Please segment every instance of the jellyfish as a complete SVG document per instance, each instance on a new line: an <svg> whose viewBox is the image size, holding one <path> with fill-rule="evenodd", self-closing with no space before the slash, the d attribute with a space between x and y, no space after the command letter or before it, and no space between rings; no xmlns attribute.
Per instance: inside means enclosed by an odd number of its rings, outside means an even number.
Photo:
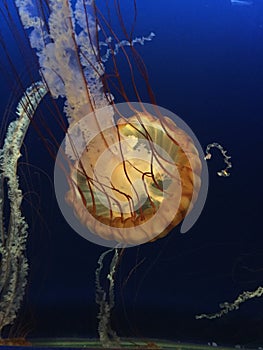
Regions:
<svg viewBox="0 0 263 350"><path fill-rule="evenodd" d="M150 86L147 72L142 60L135 49L135 45L151 41L155 34L136 38L126 31L121 19L121 11L117 1L116 8L125 36L124 40L119 40L109 21L101 11L94 0L52 0L48 1L14 0L24 29L28 32L30 44L38 57L40 81L33 83L22 98L17 109L18 118L8 129L0 160L2 178L8 179L10 207L14 209L15 220L10 221L14 228L15 252L24 258L24 265L19 266L17 258L9 259L11 275L5 275L6 268L1 271L3 279L2 286L8 285L2 304L11 298L17 300L9 316L3 315L3 326L14 321L24 291L28 266L24 253L26 248L27 226L21 212L20 204L22 196L16 172L22 142L39 104L49 92L54 100L64 98L64 114L59 121L65 133L65 137L59 148L55 164L55 191L61 210L69 224L75 229L75 222L81 223L81 230L77 232L90 241L110 248L114 255L108 276L110 283L109 304L105 304L104 293L99 284L100 267L96 272L97 282L98 302L101 307L99 333L103 344L107 345L113 333L109 328L109 310L113 305L112 295L119 250L154 241L165 236L186 218L192 217L181 231L186 232L193 224L202 210L207 190L207 171L201 147L194 135L181 119L158 105ZM124 81L119 73L116 55L120 52L124 58L130 73L130 82ZM135 79L136 74L140 75L146 86L152 104L143 103ZM8 231L0 243L1 253L11 249L5 237L10 236ZM127 85L131 86L137 102L130 102ZM112 74L108 74L104 64L109 59L111 63ZM9 171L5 166L8 159L13 160L13 168ZM73 213L68 218L64 208L69 205ZM16 240L21 224L23 228L21 240ZM126 102L116 103L117 96L121 97ZM65 177L66 188L60 186ZM98 260L101 267L104 255ZM106 46L106 53L100 53ZM13 193L19 196L15 199Z"/></svg>
<svg viewBox="0 0 263 350"><path fill-rule="evenodd" d="M59 149L58 161L60 168L64 158L69 168L67 176L69 190L62 196L72 207L77 218L90 231L111 246L118 244L126 247L151 241L164 236L190 212L197 198L201 183L201 163L198 151L191 137L167 116L162 113L156 104L150 107L142 103L134 79L134 69L124 46L129 46L143 77L147 81L147 74L134 50L134 44L138 41L142 42L147 38L119 41L114 32L109 28L110 32L117 43L113 47L112 38L107 37L102 45L98 39L99 35L109 25L94 1L76 1L75 7L68 1L50 1L47 15L37 16L31 1L15 1L24 27L31 30L30 37L31 46L35 49L39 58L40 74L53 98L64 97L65 101L64 110L68 120L68 127L64 141ZM134 92L138 100L137 104L129 102L124 83L117 74L118 87L126 101L124 106L116 103L109 89L109 85L99 49L103 45L109 45L104 59L111 56L115 72L117 63L115 57L118 50L122 50L130 68ZM154 103L154 94L150 91L151 97ZM153 33L146 39L151 40Z"/></svg>
<svg viewBox="0 0 263 350"><path fill-rule="evenodd" d="M231 4L233 5L242 6L249 6L253 4L253 1L241 0L231 0Z"/></svg>

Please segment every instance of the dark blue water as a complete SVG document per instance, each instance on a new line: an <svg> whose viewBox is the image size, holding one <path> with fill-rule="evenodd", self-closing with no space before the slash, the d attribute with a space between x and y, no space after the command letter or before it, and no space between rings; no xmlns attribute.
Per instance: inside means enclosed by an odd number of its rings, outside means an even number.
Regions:
<svg viewBox="0 0 263 350"><path fill-rule="evenodd" d="M225 0L159 0L148 2L137 0L138 17L134 35L148 35L152 30L157 36L143 47L136 47L144 60L158 104L178 114L191 128L203 146L214 141L221 143L232 157L233 167L230 178L220 178L215 174L224 164L217 152L209 164L210 180L208 197L203 212L194 227L183 236L176 227L166 238L135 248L128 249L123 257L116 283L116 306L113 316L113 324L120 336L165 337L182 341L209 342L213 341L219 344L237 344L255 346L263 343L263 299L258 298L241 305L240 309L216 320L195 320L195 314L216 312L220 302L234 300L242 291L255 289L263 283L263 251L262 226L263 194L262 177L263 121L263 1L256 0L249 6L235 5ZM95 336L97 326L96 317L97 309L94 299L94 273L98 256L105 249L84 240L70 229L58 209L52 187L53 162L46 150L41 139L32 127L26 139L26 152L29 162L38 168L23 167L22 183L38 193L30 195L24 209L30 223L30 236L28 252L31 265L29 284L19 322L29 329L29 336ZM29 80L28 69L22 62L21 56L28 62L34 61L32 52L27 50L21 54L6 22L1 21L2 40L7 46L11 61L3 54L0 62L3 69L1 82L1 114L5 112L9 95L14 89L11 77L15 78L11 63L26 87ZM124 16L129 22L130 1L121 0ZM124 286L124 282L133 266L145 258L142 263ZM64 136L55 124L54 131L59 141ZM144 87L140 81L143 99L149 103ZM13 23L18 27L17 17L12 9ZM123 80L128 71L122 70ZM27 46L26 40L19 44ZM13 97L14 109L17 101ZM46 109L46 119L50 118ZM23 34L20 27L17 33ZM37 68L33 74L37 77Z"/></svg>

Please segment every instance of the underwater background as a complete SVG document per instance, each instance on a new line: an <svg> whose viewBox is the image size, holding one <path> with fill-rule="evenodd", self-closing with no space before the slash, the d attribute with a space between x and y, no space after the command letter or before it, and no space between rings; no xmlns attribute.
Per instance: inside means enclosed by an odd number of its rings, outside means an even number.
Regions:
<svg viewBox="0 0 263 350"><path fill-rule="evenodd" d="M180 227L176 227L167 237L141 246L127 249L121 261L116 278L116 303L112 318L112 325L119 336L163 338L201 343L214 342L218 344L257 346L263 345L263 299L257 298L242 304L238 310L215 320L196 320L194 315L218 312L220 302L235 300L241 292L254 290L263 283L263 239L262 235L263 187L262 183L263 159L262 155L263 145L263 0L233 2L225 0L161 0L149 1L137 0L138 17L134 36L147 35L152 31L157 35L152 41L136 48L143 58L148 70L151 85L159 105L168 109L180 116L191 128L205 149L207 144L214 141L221 143L231 156L233 167L229 178L221 178L215 173L223 167L223 158L215 151L209 165L209 191L205 206L196 224L185 234L180 233ZM97 333L97 318L98 307L95 302L95 272L98 257L106 249L83 239L68 226L57 205L53 187L53 162L37 133L31 127L25 141L24 155L21 159L21 187L26 189L23 211L30 225L29 231L28 256L30 263L29 281L24 302L16 326L16 331L22 330L30 337L95 337ZM11 112L9 119L14 118L15 106L19 99L11 98L12 108L7 108L10 94L19 90L19 85L9 79L16 71L26 87L28 77L27 70L23 65L13 37L5 21L1 21L1 42L6 44L13 62L8 61L6 55L1 55L1 125L6 125L4 113ZM131 4L130 0L121 0L124 16L128 18ZM15 11L12 7L13 22L21 32ZM25 57L34 55L25 42ZM58 139L62 141L63 133L54 126ZM124 80L127 72L120 66L120 71ZM47 110L47 119L52 128L52 122ZM130 272L138 263L139 265L128 279Z"/></svg>

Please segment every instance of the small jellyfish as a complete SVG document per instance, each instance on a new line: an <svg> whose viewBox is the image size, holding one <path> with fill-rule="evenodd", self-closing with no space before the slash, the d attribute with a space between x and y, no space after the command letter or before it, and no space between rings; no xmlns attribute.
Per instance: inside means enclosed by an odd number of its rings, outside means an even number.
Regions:
<svg viewBox="0 0 263 350"><path fill-rule="evenodd" d="M253 1L245 0L230 0L232 5L245 6L249 6L253 4Z"/></svg>

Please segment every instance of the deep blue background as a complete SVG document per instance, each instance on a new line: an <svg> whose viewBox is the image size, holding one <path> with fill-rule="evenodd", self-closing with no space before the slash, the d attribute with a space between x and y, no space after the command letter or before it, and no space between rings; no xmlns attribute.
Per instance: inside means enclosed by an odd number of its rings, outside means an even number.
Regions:
<svg viewBox="0 0 263 350"><path fill-rule="evenodd" d="M194 315L218 311L218 303L225 301L233 301L243 290L253 290L263 282L262 194L263 98L263 1L255 0L251 6L233 6L228 0L163 0L149 1L137 0L138 16L135 35L148 35L151 30L156 34L154 40L143 47L136 47L145 61L158 104L178 114L192 129L203 146L214 141L221 143L232 157L233 167L230 178L220 178L215 174L223 165L221 158L215 155L209 164L210 183L207 201L199 220L189 232L182 235L177 227L166 238L125 251L116 282L116 306L113 317L114 327L121 336L165 337L182 341L207 342L213 341L219 344L259 345L263 343L263 299L258 299L245 303L240 309L220 319L211 321L195 320ZM30 223L30 236L28 254L31 264L30 280L18 327L25 327L30 336L94 336L96 332L96 315L97 309L94 299L94 273L99 255L104 249L86 241L71 230L60 213L53 193L52 176L53 162L43 145L42 140L32 127L26 139L24 153L21 166L21 182L29 191L25 197L24 211ZM9 94L22 91L13 72L17 72L24 87L32 80L27 63L32 67L33 53L27 49L19 53L17 42L26 48L26 40L21 42L23 35L13 8L10 14L21 38L14 38L2 17L1 25L1 40L6 46L11 58L9 62L2 47L1 114L14 111L18 96L10 98L13 105L7 109ZM46 107L51 102L48 98L42 112L59 140L64 136L53 123ZM130 4L129 0L121 0L125 17L129 22ZM125 284L129 271L141 260L146 259ZM138 86L144 98L144 87L139 81ZM127 71L119 67L124 81ZM3 117L3 132L6 119ZM37 78L37 68L33 77Z"/></svg>

